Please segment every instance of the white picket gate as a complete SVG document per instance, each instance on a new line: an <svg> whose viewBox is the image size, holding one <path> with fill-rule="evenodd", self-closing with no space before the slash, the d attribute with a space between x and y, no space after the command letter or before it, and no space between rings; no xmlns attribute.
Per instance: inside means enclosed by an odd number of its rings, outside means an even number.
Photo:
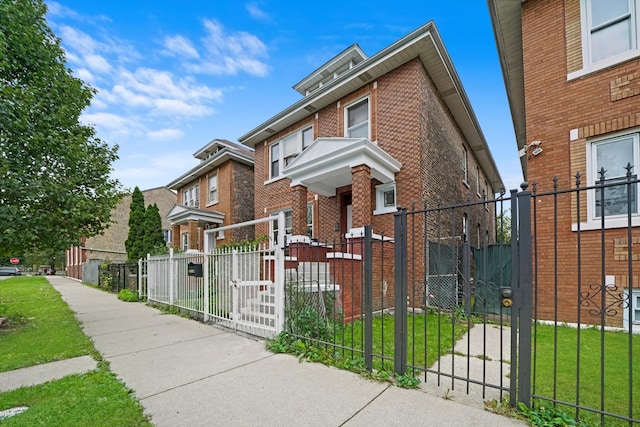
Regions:
<svg viewBox="0 0 640 427"><path fill-rule="evenodd" d="M205 252L174 253L172 249L167 256L148 256L146 262L147 297L149 301L174 306L187 311L201 314L204 320L250 334L262 337L271 337L281 332L284 324L284 214L223 227L205 231ZM254 225L259 223L281 221L277 227L279 234L277 239L259 244L216 248L217 236L226 230Z"/></svg>

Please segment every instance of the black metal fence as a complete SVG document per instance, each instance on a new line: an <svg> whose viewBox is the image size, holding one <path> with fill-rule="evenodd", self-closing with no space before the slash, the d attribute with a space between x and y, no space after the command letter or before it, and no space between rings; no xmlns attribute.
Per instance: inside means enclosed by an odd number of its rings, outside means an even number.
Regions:
<svg viewBox="0 0 640 427"><path fill-rule="evenodd" d="M626 179L610 181L602 177L594 186L581 186L580 176L563 190L559 179L552 180L547 191L539 183L491 201L482 200L454 206L426 205L419 209L397 211L393 239L375 235L370 227L365 227L363 234L341 242L315 242L311 245L290 245L289 254L292 260L287 271L287 331L295 338L316 345L349 366L359 366L373 372L387 372L421 378L421 387L445 395L453 392L532 406L554 407L580 421L603 425L633 425L640 422L640 334L640 302L638 193L638 178L629 174ZM505 212L510 208L511 218L494 217L492 212Z"/></svg>
<svg viewBox="0 0 640 427"><path fill-rule="evenodd" d="M112 292L117 293L123 289L127 289L138 292L138 263L118 263L102 264L99 266L98 281L98 287L106 289Z"/></svg>

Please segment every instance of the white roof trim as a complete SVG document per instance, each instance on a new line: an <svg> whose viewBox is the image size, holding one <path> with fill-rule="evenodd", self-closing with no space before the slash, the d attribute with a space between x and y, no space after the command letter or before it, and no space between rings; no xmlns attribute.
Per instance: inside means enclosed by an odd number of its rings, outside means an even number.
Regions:
<svg viewBox="0 0 640 427"><path fill-rule="evenodd" d="M291 180L291 186L303 185L309 190L324 196L334 196L337 188L352 184L351 168L364 164L371 168L371 177L383 183L395 182L395 175L403 165L366 138L319 138L304 151L287 167L283 169L283 175Z"/></svg>
<svg viewBox="0 0 640 427"><path fill-rule="evenodd" d="M193 220L198 221L199 225L202 225L210 223L217 224L223 224L225 214L217 211L192 208L181 205L176 205L167 213L167 219L174 225L178 225L187 224L188 222Z"/></svg>

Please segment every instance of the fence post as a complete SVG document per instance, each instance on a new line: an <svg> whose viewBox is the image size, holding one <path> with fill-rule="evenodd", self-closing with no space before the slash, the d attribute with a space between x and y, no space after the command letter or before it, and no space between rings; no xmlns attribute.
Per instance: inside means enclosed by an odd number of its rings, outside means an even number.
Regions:
<svg viewBox="0 0 640 427"><path fill-rule="evenodd" d="M285 230L285 215L282 211L277 215L278 231L277 243L274 248L274 277L273 277L275 289L276 309L276 333L278 334L284 330L285 318L285 267L284 250L285 246L284 242Z"/></svg>
<svg viewBox="0 0 640 427"><path fill-rule="evenodd" d="M233 322L233 329L235 330L237 327L237 323L240 315L239 310L239 293L238 284L239 280L238 273L238 253L237 249L232 249L231 276L231 281L230 285L232 288L232 310L233 314L232 318Z"/></svg>
<svg viewBox="0 0 640 427"><path fill-rule="evenodd" d="M531 215L531 192L527 190L528 184L524 182L521 186L522 190L517 196L518 214L518 250L519 254L518 263L518 287L517 294L518 298L519 336L518 394L518 401L529 407L531 399L531 350L532 296L532 238Z"/></svg>
<svg viewBox="0 0 640 427"><path fill-rule="evenodd" d="M211 255L207 249L203 256L203 292L204 296L203 307L203 318L204 322L209 322L210 306L210 262L209 262ZM206 245L208 250L208 245L204 244Z"/></svg>
<svg viewBox="0 0 640 427"><path fill-rule="evenodd" d="M407 209L399 207L397 212L394 213L394 238L395 242L394 253L394 263L395 267L394 280L395 284L394 297L395 312L394 319L394 370L399 375L405 375L407 367L407 353L408 349L407 334L407 234L406 230L407 224Z"/></svg>
<svg viewBox="0 0 640 427"><path fill-rule="evenodd" d="M174 252L172 247L169 250L169 304L172 305L174 304L174 289L175 279Z"/></svg>
<svg viewBox="0 0 640 427"><path fill-rule="evenodd" d="M373 279L372 230L370 225L365 225L364 230L364 315L365 336L364 337L364 353L366 368L370 373L372 370L373 339Z"/></svg>
<svg viewBox="0 0 640 427"><path fill-rule="evenodd" d="M516 300L510 310L511 320L511 355L510 396L510 405L515 408L517 404L517 383L518 361L519 354L518 349L518 340L519 320L517 308L518 301ZM513 189L510 192L511 216L511 264L512 270L510 287L515 292L518 286L518 217L517 190Z"/></svg>

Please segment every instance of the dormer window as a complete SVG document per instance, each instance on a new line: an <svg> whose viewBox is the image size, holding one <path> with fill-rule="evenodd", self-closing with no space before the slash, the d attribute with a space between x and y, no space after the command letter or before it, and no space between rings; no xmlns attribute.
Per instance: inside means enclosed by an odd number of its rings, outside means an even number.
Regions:
<svg viewBox="0 0 640 427"><path fill-rule="evenodd" d="M288 135L273 144L269 147L270 161L270 179L278 178L281 174L282 165L287 166L304 150L313 142L313 128L309 126Z"/></svg>

